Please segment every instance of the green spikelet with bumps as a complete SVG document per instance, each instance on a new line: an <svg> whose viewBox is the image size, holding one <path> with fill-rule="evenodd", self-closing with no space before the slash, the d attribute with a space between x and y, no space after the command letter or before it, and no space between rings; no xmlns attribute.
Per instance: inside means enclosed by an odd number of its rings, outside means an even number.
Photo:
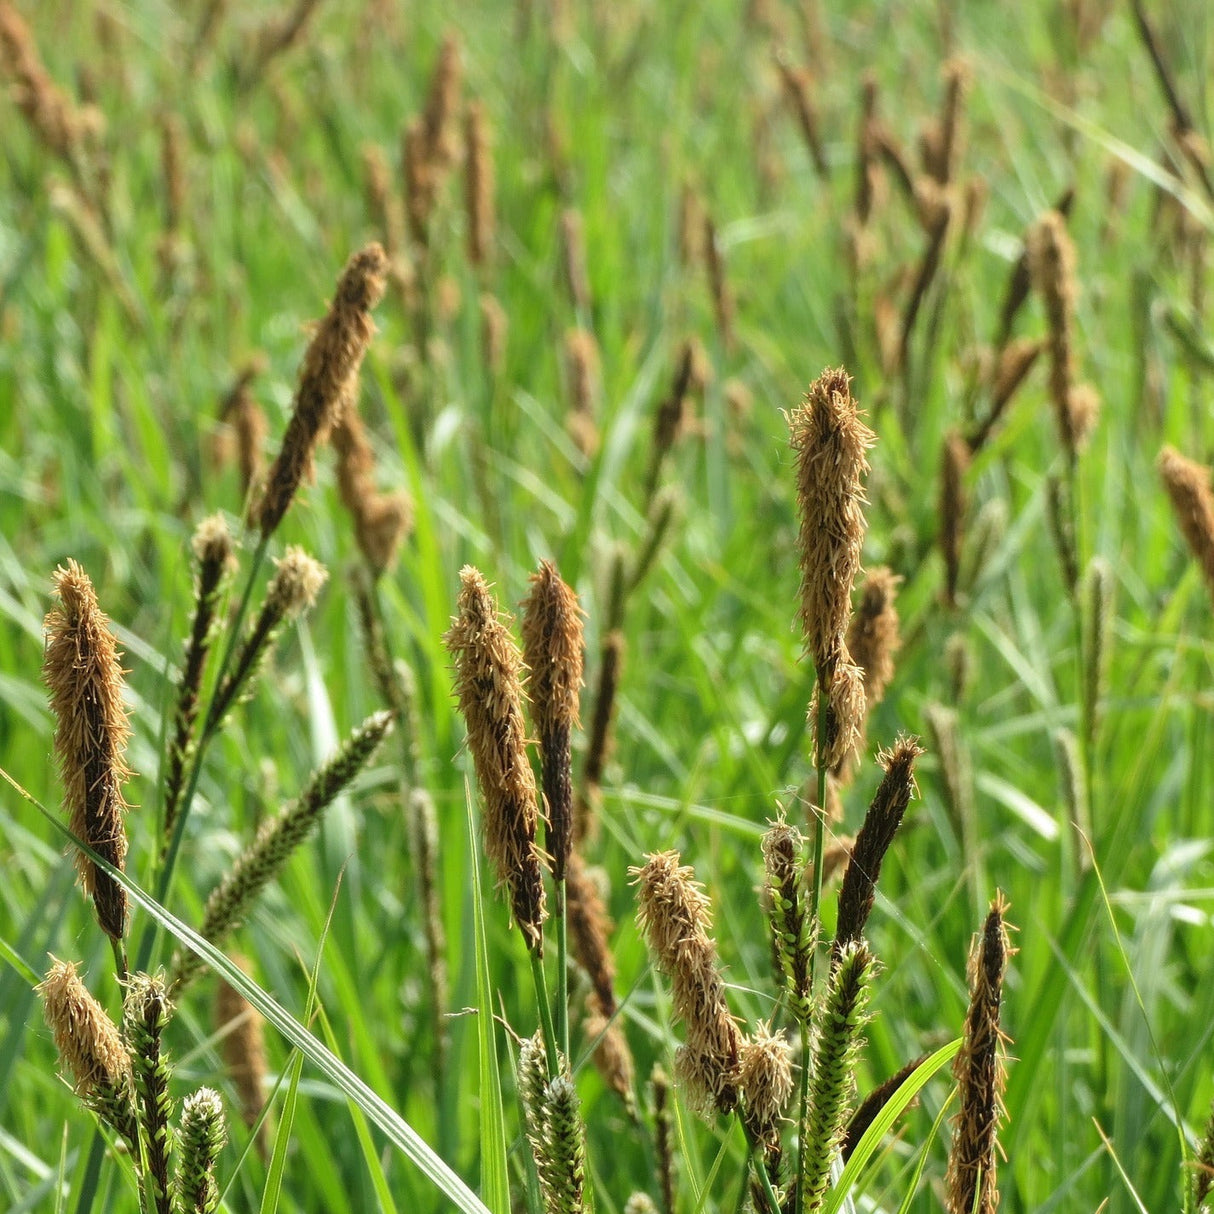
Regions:
<svg viewBox="0 0 1214 1214"><path fill-rule="evenodd" d="M172 1148L171 1122L173 1107L169 1092L171 1069L162 1047L162 1034L172 1012L162 976L152 977L142 973L132 976L124 1002L123 1028L130 1054L140 1122L143 1132L148 1177L151 1183L157 1214L170 1214L169 1158Z"/></svg>
<svg viewBox="0 0 1214 1214"><path fill-rule="evenodd" d="M763 838L762 847L771 902L770 919L775 954L779 961L781 978L790 1012L800 1025L809 1022L812 1009L810 977L814 947L814 932L807 909L803 886L804 870L804 838L798 830L781 820L771 826Z"/></svg>
<svg viewBox="0 0 1214 1214"><path fill-rule="evenodd" d="M176 1178L176 1210L181 1214L213 1214L219 1204L219 1193L214 1174L216 1160L227 1139L226 1127L221 1099L213 1089L202 1087L184 1101L179 1134L180 1154Z"/></svg>

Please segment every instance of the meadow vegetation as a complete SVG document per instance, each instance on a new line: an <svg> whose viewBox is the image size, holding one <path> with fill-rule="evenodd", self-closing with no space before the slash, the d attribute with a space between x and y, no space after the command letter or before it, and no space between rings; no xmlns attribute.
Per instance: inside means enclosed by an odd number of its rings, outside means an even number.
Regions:
<svg viewBox="0 0 1214 1214"><path fill-rule="evenodd" d="M1204 0L971 5L890 0L666 4L145 3L0 0L0 931L0 1208L13 1211L624 1212L1205 1210L1214 1180L1214 773L1211 769L1214 560L1211 286L1214 17Z"/></svg>

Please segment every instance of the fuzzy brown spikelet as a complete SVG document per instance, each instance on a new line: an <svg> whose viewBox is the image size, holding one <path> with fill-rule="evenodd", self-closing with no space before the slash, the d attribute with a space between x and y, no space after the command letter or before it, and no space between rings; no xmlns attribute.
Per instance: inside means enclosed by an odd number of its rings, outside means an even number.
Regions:
<svg viewBox="0 0 1214 1214"><path fill-rule="evenodd" d="M358 371L375 329L370 313L382 298L390 265L382 246L373 242L351 257L339 281L331 307L317 327L304 358L292 413L281 448L268 474L266 489L254 515L264 537L272 533L280 522L302 480L311 473L315 448L328 434L346 403L356 396Z"/></svg>
<svg viewBox="0 0 1214 1214"><path fill-rule="evenodd" d="M609 944L609 937L613 927L597 883L588 871L577 852L572 852L566 875L567 908L570 937L574 956L589 977L598 1008L603 1016L609 1018L616 1013L617 1004L614 987L615 967Z"/></svg>
<svg viewBox="0 0 1214 1214"><path fill-rule="evenodd" d="M744 1042L739 1053L738 1084L743 1100L745 1122L753 1139L770 1151L778 1149L780 1140L780 1120L792 1093L791 1047L783 1032L772 1033L770 1023L759 1022L753 1037Z"/></svg>
<svg viewBox="0 0 1214 1214"><path fill-rule="evenodd" d="M123 816L127 806L121 789L131 773L122 758L131 732L122 702L123 674L116 643L89 577L77 562L69 560L66 568L57 569L52 580L61 605L46 614L43 677L50 691L50 706L57 720L54 745L63 785L70 830L118 869L123 871L127 845ZM125 889L78 850L75 861L83 888L93 899L101 928L116 942L125 935L129 906Z"/></svg>
<svg viewBox="0 0 1214 1214"><path fill-rule="evenodd" d="M457 617L443 639L455 665L455 688L466 724L468 740L484 805L483 819L486 851L500 881L509 889L514 917L530 949L542 955L545 901L540 854L535 842L538 819L537 796L533 772L526 751L526 732L522 712L521 657L482 575L472 566L462 568Z"/></svg>
<svg viewBox="0 0 1214 1214"><path fill-rule="evenodd" d="M1005 1080L1003 1044L1006 1039L1000 1027L1001 990L1010 950L1004 916L1008 906L1000 893L993 901L970 963L971 1001L964 1028L964 1044L953 1065L960 1092L960 1110L953 1119L953 1136L946 1179L946 1208L950 1214L994 1214L1000 1200L996 1184L996 1140L998 1125L1004 1114L1001 1098Z"/></svg>
<svg viewBox="0 0 1214 1214"><path fill-rule="evenodd" d="M681 866L679 853L672 851L648 855L644 867L629 869L638 886L638 923L662 973L671 981L674 1013L686 1025L686 1041L676 1055L676 1067L690 1107L706 1117L714 1110L729 1114L738 1102L738 1064L743 1038L729 1010L711 932L712 922L710 903L690 866Z"/></svg>
<svg viewBox="0 0 1214 1214"><path fill-rule="evenodd" d="M822 766L832 769L841 765L861 742L866 708L863 671L853 663L845 645L840 641L830 680L823 730L819 739L819 717L820 685L815 687L808 715L814 738L814 750Z"/></svg>
<svg viewBox="0 0 1214 1214"><path fill-rule="evenodd" d="M543 792L548 826L546 844L556 881L563 881L573 839L573 803L570 743L571 730L578 722L578 708L584 661L583 614L575 592L561 579L553 563L545 560L531 579L531 593L523 603L522 630L525 664L530 671L529 688L533 720L540 739Z"/></svg>
<svg viewBox="0 0 1214 1214"><path fill-rule="evenodd" d="M1156 465L1184 536L1201 567L1210 591L1214 596L1214 491L1211 487L1211 474L1208 468L1186 457L1173 447L1165 445L1160 452Z"/></svg>
<svg viewBox="0 0 1214 1214"><path fill-rule="evenodd" d="M814 662L820 684L829 689L851 611L851 589L858 570L866 525L862 508L865 502L861 477L869 470L865 453L875 442L875 435L861 422L859 409L850 392L850 377L842 368L826 370L810 387L803 405L789 414L790 438L795 455L800 520L799 557L801 572L801 616L808 652Z"/></svg>
<svg viewBox="0 0 1214 1214"><path fill-rule="evenodd" d="M466 236L469 261L476 267L487 266L491 259L494 241L495 218L494 213L494 167L491 150L489 125L484 105L478 101L468 103L465 116L465 140L467 152L466 172Z"/></svg>
<svg viewBox="0 0 1214 1214"><path fill-rule="evenodd" d="M1069 458L1074 459L1078 453L1079 441L1071 406L1070 396L1075 377L1074 314L1077 291L1075 250L1062 215L1056 211L1049 211L1039 219L1029 233L1027 247L1032 283L1043 301L1048 325L1048 348L1050 360L1049 391L1054 407L1061 441Z"/></svg>
<svg viewBox="0 0 1214 1214"><path fill-rule="evenodd" d="M60 1059L71 1075L76 1093L130 1143L137 1143L137 1138L130 1057L117 1028L77 975L76 964L53 959L53 965L37 989L43 1001L45 1019L52 1032Z"/></svg>
<svg viewBox="0 0 1214 1214"><path fill-rule="evenodd" d="M846 644L852 660L863 671L866 708L869 712L882 701L894 674L894 659L901 645L899 616L895 604L898 587L902 580L887 567L881 566L867 572L862 588L860 602L849 626Z"/></svg>

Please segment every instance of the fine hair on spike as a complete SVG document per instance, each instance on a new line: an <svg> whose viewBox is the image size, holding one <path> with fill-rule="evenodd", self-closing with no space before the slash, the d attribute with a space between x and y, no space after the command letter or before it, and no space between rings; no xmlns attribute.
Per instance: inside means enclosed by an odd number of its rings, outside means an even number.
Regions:
<svg viewBox="0 0 1214 1214"><path fill-rule="evenodd" d="M54 746L64 790L69 829L119 871L124 870L127 845L124 816L127 807L122 790L131 773L122 758L131 732L123 702L123 672L116 642L89 576L75 560L69 560L66 567L57 568L52 581L61 604L46 615L43 678L50 692L50 707L56 719ZM74 858L82 886L93 901L101 928L117 943L126 933L129 904L125 888L78 849Z"/></svg>

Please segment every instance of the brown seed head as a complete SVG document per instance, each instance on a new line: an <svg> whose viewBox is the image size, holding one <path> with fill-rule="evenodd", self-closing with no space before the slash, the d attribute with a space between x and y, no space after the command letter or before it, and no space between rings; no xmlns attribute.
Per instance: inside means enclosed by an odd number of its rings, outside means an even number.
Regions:
<svg viewBox="0 0 1214 1214"><path fill-rule="evenodd" d="M1211 475L1209 469L1183 455L1172 446L1163 446L1156 465L1175 512L1181 530L1200 565L1210 591L1214 596L1214 492L1211 487Z"/></svg>
<svg viewBox="0 0 1214 1214"><path fill-rule="evenodd" d="M887 567L881 566L867 572L862 588L860 602L847 632L847 647L855 664L862 670L867 712L882 701L894 673L894 658L901 645L898 613L895 604L897 589L902 580Z"/></svg>
<svg viewBox="0 0 1214 1214"><path fill-rule="evenodd" d="M949 608L956 608L960 579L962 549L968 503L964 482L971 460L971 452L968 443L958 430L952 430L945 438L941 456L939 498L939 541L945 568L944 601Z"/></svg>
<svg viewBox="0 0 1214 1214"><path fill-rule="evenodd" d="M473 265L479 267L487 265L491 259L494 242L495 217L494 212L494 167L490 142L489 124L483 103L475 101L468 103L465 116L465 140L467 149L466 174L466 230L468 257Z"/></svg>
<svg viewBox="0 0 1214 1214"><path fill-rule="evenodd" d="M832 769L841 765L861 743L866 709L863 671L852 662L845 644L840 643L830 679L825 717L825 727L819 739L819 722L820 684L815 687L808 716L813 736L814 755L819 755L821 765Z"/></svg>
<svg viewBox="0 0 1214 1214"><path fill-rule="evenodd" d="M325 567L297 546L288 546L282 558L275 559L276 572L267 589L266 606L279 620L294 618L313 605L328 576Z"/></svg>
<svg viewBox="0 0 1214 1214"><path fill-rule="evenodd" d="M1050 365L1049 388L1064 449L1072 459L1078 452L1069 400L1070 391L1074 380L1075 355L1073 337L1073 319L1077 292L1075 250L1062 215L1056 211L1047 211L1028 233L1027 250L1032 282L1042 299L1047 318Z"/></svg>
<svg viewBox="0 0 1214 1214"><path fill-rule="evenodd" d="M115 640L89 577L77 562L69 559L67 567L56 569L53 581L62 606L50 610L43 625L47 636L42 675L50 691L50 706L57 720L54 745L63 785L70 830L121 871L128 846L122 817L127 807L121 788L131 773L122 758L131 732L122 702L122 670ZM126 929L128 905L125 889L78 850L75 858L82 886L93 898L101 928L116 941L122 939Z"/></svg>
<svg viewBox="0 0 1214 1214"><path fill-rule="evenodd" d="M712 923L710 904L691 867L680 865L677 851L649 854L643 867L629 869L638 886L638 922L661 971L671 981L674 1013L686 1025L686 1042L679 1050L675 1060L690 1106L706 1117L714 1109L727 1114L737 1104L737 1064L743 1038L729 1011L718 966L716 947L710 935Z"/></svg>
<svg viewBox="0 0 1214 1214"><path fill-rule="evenodd" d="M69 160L76 151L83 136L81 114L44 67L29 29L13 4L0 2L0 62L15 81L13 92L14 100L37 136L56 155Z"/></svg>
<svg viewBox="0 0 1214 1214"><path fill-rule="evenodd" d="M801 618L808 649L821 683L829 687L851 610L851 589L859 568L865 528L862 476L870 469L864 453L875 443L875 435L860 421L860 412L850 393L850 379L842 368L826 370L810 387L803 404L789 415L790 439L795 455L800 520Z"/></svg>
<svg viewBox="0 0 1214 1214"><path fill-rule="evenodd" d="M607 912L599 886L587 870L578 853L571 854L566 876L567 909L570 940L574 957L590 979L597 1008L607 1018L613 1017L618 1007L614 989L615 965L610 951L609 938L613 925Z"/></svg>
<svg viewBox="0 0 1214 1214"><path fill-rule="evenodd" d="M1008 958L1012 954L1004 921L1007 904L1000 893L995 897L970 962L971 1001L964 1028L964 1043L952 1069L958 1081L960 1108L953 1120L953 1138L946 1179L946 1206L949 1214L994 1214L1000 1200L996 1185L996 1138L999 1121L1003 1118L1002 1093L1006 1076L1002 1045L1006 1039L1000 1027L1001 990Z"/></svg>
<svg viewBox="0 0 1214 1214"><path fill-rule="evenodd" d="M726 350L732 350L735 342L734 325L735 305L733 295L726 277L724 256L721 249L716 226L711 216L705 212L704 223L704 251L715 318L719 335Z"/></svg>
<svg viewBox="0 0 1214 1214"><path fill-rule="evenodd" d="M420 118L414 118L407 124L402 137L402 160L410 235L419 248L425 249L429 242L429 223L437 195L441 174L431 157L424 121Z"/></svg>
<svg viewBox="0 0 1214 1214"><path fill-rule="evenodd" d="M263 536L271 534L284 515L302 479L311 473L314 449L326 437L345 405L356 396L358 371L375 329L370 312L383 296L390 263L382 247L374 242L352 256L340 278L331 307L316 329L303 362L294 408L280 451L269 472L266 490L255 514Z"/></svg>
<svg viewBox="0 0 1214 1214"><path fill-rule="evenodd" d="M753 1138L769 1149L779 1148L780 1120L792 1091L791 1047L783 1032L772 1033L770 1024L760 1021L753 1037L744 1042L739 1053L738 1084L743 1100L745 1122Z"/></svg>
<svg viewBox="0 0 1214 1214"><path fill-rule="evenodd" d="M234 542L224 515L217 513L206 518L198 525L191 540L191 548L200 567L213 568L225 572L232 570L236 563Z"/></svg>
<svg viewBox="0 0 1214 1214"><path fill-rule="evenodd" d="M457 617L443 639L455 666L455 688L466 724L468 740L484 805L485 847L500 882L509 888L514 916L531 950L542 953L542 926L545 916L545 900L539 851L535 842L538 815L536 784L525 746L526 734L522 710L521 657L482 575L472 566L462 568Z"/></svg>
<svg viewBox="0 0 1214 1214"><path fill-rule="evenodd" d="M123 1089L130 1081L131 1069L130 1058L117 1028L78 976L75 963L53 959L52 967L37 989L43 1001L45 1019L52 1032L60 1058L71 1074L76 1093L87 1100L95 1096L101 1088Z"/></svg>
<svg viewBox="0 0 1214 1214"><path fill-rule="evenodd" d="M453 32L448 32L444 38L432 79L423 119L423 125L430 163L440 172L448 171L457 161L459 154L458 136L457 131L459 102L463 73L462 57L458 39Z"/></svg>
<svg viewBox="0 0 1214 1214"><path fill-rule="evenodd" d="M817 174L824 179L829 171L821 129L821 122L813 92L813 80L808 70L794 66L780 53L775 60L786 101L799 127Z"/></svg>
<svg viewBox="0 0 1214 1214"><path fill-rule="evenodd" d="M1081 383L1071 387L1068 397L1067 406L1071 429L1074 435L1077 450L1082 451L1086 446L1099 419L1101 400L1097 391L1091 384Z"/></svg>

